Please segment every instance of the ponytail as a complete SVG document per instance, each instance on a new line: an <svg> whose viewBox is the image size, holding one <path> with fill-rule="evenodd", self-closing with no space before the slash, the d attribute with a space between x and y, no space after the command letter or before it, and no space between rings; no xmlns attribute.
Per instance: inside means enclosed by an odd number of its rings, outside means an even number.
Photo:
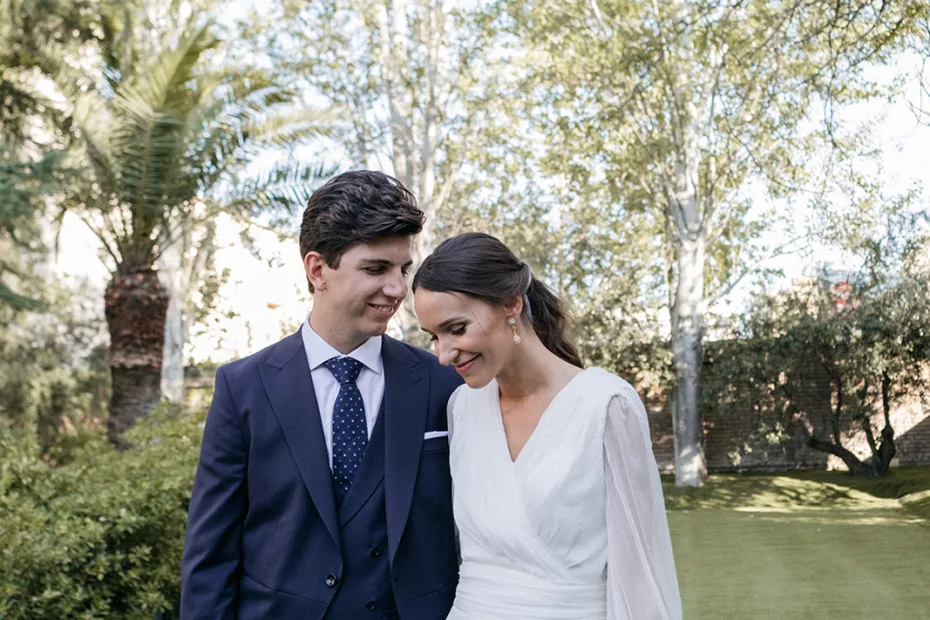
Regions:
<svg viewBox="0 0 930 620"><path fill-rule="evenodd" d="M530 274L530 282L525 295L524 306L536 334L549 351L573 365L583 369L583 362L576 348L566 337L565 333L567 328L568 318L558 297L543 283Z"/></svg>

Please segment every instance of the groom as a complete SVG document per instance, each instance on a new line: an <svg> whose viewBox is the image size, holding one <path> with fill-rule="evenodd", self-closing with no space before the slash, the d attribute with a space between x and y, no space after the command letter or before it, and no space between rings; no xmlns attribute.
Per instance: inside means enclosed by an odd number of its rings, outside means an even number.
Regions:
<svg viewBox="0 0 930 620"><path fill-rule="evenodd" d="M424 217L409 191L394 179L378 172L358 171L339 175L314 192L303 215L299 242L310 290L314 297L312 314L298 332L253 355L219 368L206 424L190 507L182 568L181 619L361 620L365 619L442 620L450 610L458 578L451 497L446 411L447 398L462 381L431 354L382 335L406 294L411 240L422 228Z"/></svg>

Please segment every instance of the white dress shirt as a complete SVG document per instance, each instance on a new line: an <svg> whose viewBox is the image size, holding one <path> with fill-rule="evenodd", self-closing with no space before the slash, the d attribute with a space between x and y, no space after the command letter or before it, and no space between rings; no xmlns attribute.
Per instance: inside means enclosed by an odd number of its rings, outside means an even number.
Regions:
<svg viewBox="0 0 930 620"><path fill-rule="evenodd" d="M310 369L314 389L319 409L330 465L332 469L332 424L333 412L340 385L324 363L334 357L344 356L329 344L310 327L309 319L302 324L301 333ZM365 409L368 433L370 437L378 415L384 392L384 383L383 361L381 356L382 336L376 336L368 340L348 355L363 364L356 383L361 393Z"/></svg>

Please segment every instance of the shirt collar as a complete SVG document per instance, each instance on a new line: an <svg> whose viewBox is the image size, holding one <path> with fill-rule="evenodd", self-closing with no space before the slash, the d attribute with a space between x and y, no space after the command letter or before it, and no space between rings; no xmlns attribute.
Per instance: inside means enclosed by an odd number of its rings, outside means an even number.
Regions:
<svg viewBox="0 0 930 620"><path fill-rule="evenodd" d="M309 326L309 317L301 326L301 334L307 354L310 370L314 370L333 357L343 357L342 353L335 349ZM367 368L377 374L383 374L383 361L381 356L382 336L375 336L370 338L360 346L347 355L360 362Z"/></svg>

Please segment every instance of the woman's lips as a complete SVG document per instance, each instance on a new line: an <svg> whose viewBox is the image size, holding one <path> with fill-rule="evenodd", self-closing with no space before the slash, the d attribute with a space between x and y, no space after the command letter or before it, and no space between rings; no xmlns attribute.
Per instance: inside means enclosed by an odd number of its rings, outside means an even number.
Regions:
<svg viewBox="0 0 930 620"><path fill-rule="evenodd" d="M461 375L465 374L472 367L479 356L476 356L469 361L462 364L455 364L454 367L457 373Z"/></svg>

